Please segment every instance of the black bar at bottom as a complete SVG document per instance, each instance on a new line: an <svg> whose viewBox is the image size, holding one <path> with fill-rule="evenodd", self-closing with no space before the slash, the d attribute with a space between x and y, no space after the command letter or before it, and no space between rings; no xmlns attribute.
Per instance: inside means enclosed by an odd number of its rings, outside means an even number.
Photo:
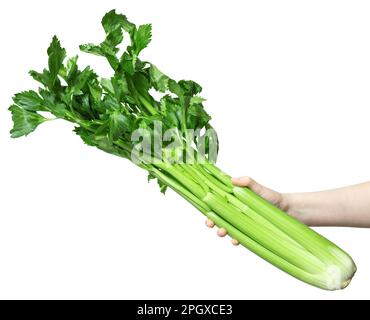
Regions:
<svg viewBox="0 0 370 320"><path fill-rule="evenodd" d="M235 300L165 300L58 300L12 301L1 301L1 309L4 315L7 311L13 318L19 316L35 317L39 319L85 319L89 316L93 319L126 319L130 320L173 319L221 319L219 320L264 318L270 315L287 319L291 318L296 320L302 318L302 316L314 319L327 317L331 319L337 314L342 317L348 315L350 319L354 318L356 313L360 313L362 307L365 313L369 308L368 301L363 301L355 307L351 306L355 301L283 301L272 300L268 301L258 300L253 301Z"/></svg>

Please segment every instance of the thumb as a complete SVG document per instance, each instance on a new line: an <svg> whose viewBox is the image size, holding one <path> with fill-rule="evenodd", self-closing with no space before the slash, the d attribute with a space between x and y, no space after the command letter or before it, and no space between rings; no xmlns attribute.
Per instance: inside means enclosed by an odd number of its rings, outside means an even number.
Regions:
<svg viewBox="0 0 370 320"><path fill-rule="evenodd" d="M263 191L264 187L255 181L251 178L247 176L243 176L245 177L233 178L232 179L232 183L237 186L242 187L248 187L256 193L260 195Z"/></svg>

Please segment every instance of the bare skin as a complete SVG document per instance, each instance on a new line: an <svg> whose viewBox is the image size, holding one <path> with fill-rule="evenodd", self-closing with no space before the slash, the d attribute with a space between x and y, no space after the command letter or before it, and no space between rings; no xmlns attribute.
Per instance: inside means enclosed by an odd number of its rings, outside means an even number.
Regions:
<svg viewBox="0 0 370 320"><path fill-rule="evenodd" d="M263 198L304 223L311 226L334 226L351 227L370 228L370 182L327 191L304 193L295 193L283 194L263 186L249 177L242 177L240 178L233 178L233 184L240 187L248 187ZM227 230L220 228L217 232L218 236L223 237L227 236ZM207 227L214 228L214 222L208 219L206 222ZM237 240L232 239L232 245L239 245Z"/></svg>

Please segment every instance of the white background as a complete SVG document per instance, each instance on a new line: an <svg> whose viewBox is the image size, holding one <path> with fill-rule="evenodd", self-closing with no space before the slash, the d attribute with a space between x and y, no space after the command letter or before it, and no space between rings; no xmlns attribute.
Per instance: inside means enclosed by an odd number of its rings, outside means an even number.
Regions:
<svg viewBox="0 0 370 320"><path fill-rule="evenodd" d="M327 292L304 284L276 269L243 248L230 246L230 239L221 239L205 227L203 216L171 191L165 196L159 193L156 184L146 184L146 173L128 162L84 145L72 131L72 125L59 121L46 123L28 137L15 140L8 138L12 120L7 110L13 93L38 86L26 73L31 69L41 70L47 63L46 50L53 35L57 34L70 55L76 54L81 43L102 41L104 35L99 21L106 11L115 8L137 24L153 22L153 42L143 53L143 58L152 61L172 77L192 79L203 85L207 109L211 114L221 142L219 166L232 175L250 175L262 183L283 192L310 191L342 186L370 180L370 3L366 1L159 1L12 1L0 2L0 235L0 298L105 299L146 298L271 299L300 298L337 299L370 298L370 231L365 229L323 228L318 230L350 253L358 265L358 271L351 285L343 291ZM83 66L90 63L101 75L109 75L106 60L81 53L79 58Z"/></svg>

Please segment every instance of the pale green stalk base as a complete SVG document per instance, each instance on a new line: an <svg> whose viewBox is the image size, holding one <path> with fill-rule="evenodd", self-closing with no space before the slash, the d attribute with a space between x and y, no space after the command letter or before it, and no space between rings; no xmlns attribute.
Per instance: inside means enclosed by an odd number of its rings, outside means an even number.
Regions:
<svg viewBox="0 0 370 320"><path fill-rule="evenodd" d="M327 290L335 290L345 288L350 282L356 270L356 266L350 256L334 244L308 227L282 211L254 193L248 188L233 187L230 177L211 164L202 165L194 164L171 165L160 163L155 165L145 167L156 177L174 190L191 203L218 226L226 229L231 237L237 240L245 247L275 266L300 280L317 287Z"/></svg>

